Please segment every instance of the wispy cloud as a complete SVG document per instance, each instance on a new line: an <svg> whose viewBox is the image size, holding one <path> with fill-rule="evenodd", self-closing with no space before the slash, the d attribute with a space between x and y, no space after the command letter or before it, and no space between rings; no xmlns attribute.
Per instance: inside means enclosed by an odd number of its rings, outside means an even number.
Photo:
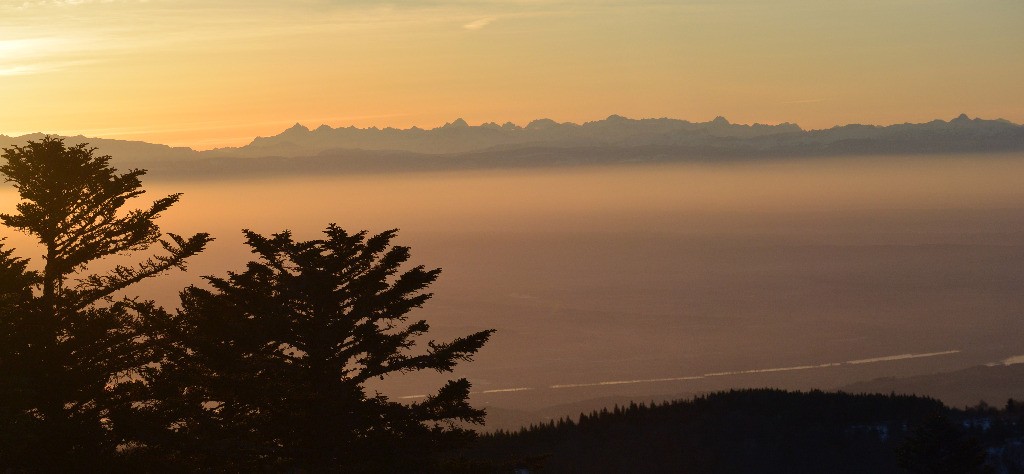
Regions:
<svg viewBox="0 0 1024 474"><path fill-rule="evenodd" d="M465 29L474 31L479 30L487 26L493 22L496 19L492 17L486 17L464 24L463 27Z"/></svg>
<svg viewBox="0 0 1024 474"><path fill-rule="evenodd" d="M88 58L81 57L81 53L89 48L91 43L87 38L78 38L54 36L47 37L28 37L0 38L0 76L22 76L57 71L92 62Z"/></svg>
<svg viewBox="0 0 1024 474"><path fill-rule="evenodd" d="M851 360L843 362L833 362L817 364L732 371L708 373L701 375L647 379L618 380L612 381L552 385L547 388L557 389L603 386L693 380L716 377L797 371L838 367L846 365L855 365L886 362L957 354L961 350L949 350L937 352L902 354L863 359Z"/></svg>
<svg viewBox="0 0 1024 474"><path fill-rule="evenodd" d="M518 388L496 389L486 390L478 392L473 392L475 393L484 394L503 393L518 392L534 390L533 388L525 387L516 387Z"/></svg>
<svg viewBox="0 0 1024 474"><path fill-rule="evenodd" d="M25 64L13 64L0 62L0 76L21 76L55 72L90 63L92 61L81 60L76 61L48 61Z"/></svg>
<svg viewBox="0 0 1024 474"><path fill-rule="evenodd" d="M566 5L516 1L480 2L444 1L379 3L358 1L305 0L300 2L274 2L263 0L248 2L217 0L201 2L194 0L41 0L5 4L0 0L0 69L7 75L32 74L56 70L57 65L44 66L40 63L58 59L104 61L125 53L152 56L162 51L173 51L178 54L188 50L209 51L211 47L232 51L263 48L259 40L278 41L287 38L314 37L324 44L345 35L412 31L417 27L457 25L470 32L482 29L499 20L550 15L565 12ZM16 60L5 48L5 41L34 41L41 36L68 38L65 48L19 48L23 51L33 51L33 57Z"/></svg>
<svg viewBox="0 0 1024 474"><path fill-rule="evenodd" d="M902 360L937 356L955 354L961 352L958 350L950 350L948 351L934 352L930 353L910 354L903 354L856 360L847 361L846 364L855 365L882 362Z"/></svg>
<svg viewBox="0 0 1024 474"><path fill-rule="evenodd" d="M1024 364L1024 355L1019 355L1013 356L1007 358L1000 362L996 363L988 364L990 366L1002 365L1006 366L1020 364Z"/></svg>
<svg viewBox="0 0 1024 474"><path fill-rule="evenodd" d="M821 98L815 98L813 99L802 99L790 101L782 102L780 103L783 105L804 104L819 103L823 102L827 99Z"/></svg>

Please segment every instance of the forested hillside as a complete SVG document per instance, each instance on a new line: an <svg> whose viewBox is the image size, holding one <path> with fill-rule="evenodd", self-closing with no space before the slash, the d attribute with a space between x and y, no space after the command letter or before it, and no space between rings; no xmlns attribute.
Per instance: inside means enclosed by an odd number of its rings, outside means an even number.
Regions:
<svg viewBox="0 0 1024 474"><path fill-rule="evenodd" d="M1018 472L1023 465L1021 444L1024 412L1015 402L1000 410L983 406L968 410L952 410L935 399L900 395L830 393L815 391L804 393L759 389L731 391L649 406L633 404L580 415L576 420L564 419L530 427L514 433L500 432L482 436L474 449L465 453L470 462L497 462L496 470L519 468L548 472L850 472Z"/></svg>

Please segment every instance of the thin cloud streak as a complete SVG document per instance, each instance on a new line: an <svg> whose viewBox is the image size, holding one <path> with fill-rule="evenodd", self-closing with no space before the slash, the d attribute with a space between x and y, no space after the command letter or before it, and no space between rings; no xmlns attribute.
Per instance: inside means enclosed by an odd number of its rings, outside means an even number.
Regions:
<svg viewBox="0 0 1024 474"><path fill-rule="evenodd" d="M392 31L400 35L422 26L450 24L457 25L468 31L479 31L499 19L517 19L580 14L581 8L588 5L598 9L635 7L566 2L501 1L479 3L457 2L411 2L381 6L375 3L338 4L333 2L311 1L297 5L274 2L165 2L141 0L65 0L28 2L0 8L0 58L0 76L40 74L66 70L77 66L169 51L179 54L189 50L208 51L212 43L227 51L249 50L258 51L265 47L258 40L306 37L313 38L336 38L347 34ZM40 41L39 35L57 37L52 45L31 48L31 59L19 54L7 54L3 43Z"/></svg>
<svg viewBox="0 0 1024 474"><path fill-rule="evenodd" d="M929 357L954 354L961 352L958 350L945 351L919 354L904 354L872 358L849 361L845 362L845 364L855 365L891 361Z"/></svg>
<svg viewBox="0 0 1024 474"><path fill-rule="evenodd" d="M1019 364L1024 364L1024 355L1018 355L1012 356L1007 358L1000 362L996 363L988 364L990 366L1000 366L998 365L1007 366Z"/></svg>
<svg viewBox="0 0 1024 474"><path fill-rule="evenodd" d="M14 64L4 64L0 63L0 76L21 76L57 72L77 67L96 63L98 61L81 59L82 60L64 61L47 61L30 63Z"/></svg>
<svg viewBox="0 0 1024 474"><path fill-rule="evenodd" d="M120 55L151 55L160 51L208 51L212 44L223 50L260 50L265 47L258 41L304 37L328 40L356 33L395 31L399 35L421 26L455 24L471 31L482 29L496 20L494 7L485 5L479 8L445 4L400 7L371 5L306 7L284 6L276 3L247 5L217 3L209 4L169 4L162 2L121 2L117 5L91 2L39 2L24 8L6 9L6 15L0 15L0 69L7 75L21 75L48 72L87 62L96 62ZM502 14L510 19L548 15L562 11L540 6ZM61 67L42 67L44 63L60 63ZM70 8L74 8L75 15L66 15Z"/></svg>
<svg viewBox="0 0 1024 474"><path fill-rule="evenodd" d="M529 391L535 390L534 388L526 387L519 387L515 388L501 389L496 389L480 391L470 392L472 394L483 394L506 393ZM428 397L424 394L418 394L416 395L410 395L398 397L396 398L400 399L419 399Z"/></svg>
<svg viewBox="0 0 1024 474"><path fill-rule="evenodd" d="M483 28L492 23L495 19L492 17L487 17L463 25L463 28L469 30L474 31L479 30Z"/></svg>
<svg viewBox="0 0 1024 474"><path fill-rule="evenodd" d="M782 372L827 368L849 365L855 365L931 357L955 354L961 352L959 349L938 352L894 355L874 358L853 360L842 362L836 362L811 365L805 365L785 367L731 371L709 373L697 376L613 381L573 384L562 384L549 386L548 388L555 389L601 386L690 380L727 376Z"/></svg>
<svg viewBox="0 0 1024 474"><path fill-rule="evenodd" d="M519 388L499 389L486 390L478 392L470 392L472 393L485 394L498 393L502 393L517 392L534 390L534 388L524 387L517 387Z"/></svg>
<svg viewBox="0 0 1024 474"><path fill-rule="evenodd" d="M40 71L40 68L30 65L15 65L11 66L0 66L0 76L17 76L34 74Z"/></svg>
<svg viewBox="0 0 1024 474"><path fill-rule="evenodd" d="M823 102L827 99L821 98L816 99L805 99L797 100L782 102L779 104L786 105L804 104L819 103Z"/></svg>
<svg viewBox="0 0 1024 474"><path fill-rule="evenodd" d="M35 35L27 36L16 31L10 31L6 34L15 36L11 38L0 38L0 76L17 76L37 74L58 71L93 62L83 58L76 58L77 55L94 47L96 43L86 36L79 37L71 36L39 36Z"/></svg>
<svg viewBox="0 0 1024 474"><path fill-rule="evenodd" d="M829 368L854 365L869 364L950 355L961 353L960 349L925 353L910 353L846 361L783 367L707 373L701 375L659 378L622 380L551 385L543 388L558 390L564 389L654 383L697 380L716 377L796 371ZM471 393L475 394L486 394L516 392L535 390L538 388L524 387L503 389L494 389ZM1004 366L1024 362L1024 356L1014 356L1003 361ZM397 398L402 399L426 398L426 395L410 395Z"/></svg>

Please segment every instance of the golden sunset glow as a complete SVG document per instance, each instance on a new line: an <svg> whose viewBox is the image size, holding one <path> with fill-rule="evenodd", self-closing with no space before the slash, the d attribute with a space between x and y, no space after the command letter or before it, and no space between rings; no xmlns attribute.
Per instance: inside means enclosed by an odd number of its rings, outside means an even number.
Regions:
<svg viewBox="0 0 1024 474"><path fill-rule="evenodd" d="M1024 116L1024 0L0 0L0 472L1024 472Z"/></svg>
<svg viewBox="0 0 1024 474"><path fill-rule="evenodd" d="M291 124L431 128L461 116L473 125L488 121L524 123L537 118L582 122L617 114L633 117L672 117L704 122L720 114L737 123L797 123L806 129L850 123L884 124L948 119L959 114L1024 122L1024 3L1012 1L951 1L829 2L794 0L779 2L681 2L483 1L374 2L313 0L290 2L72 0L0 2L0 135L40 132L142 140L202 149L248 143L253 137L277 134Z"/></svg>

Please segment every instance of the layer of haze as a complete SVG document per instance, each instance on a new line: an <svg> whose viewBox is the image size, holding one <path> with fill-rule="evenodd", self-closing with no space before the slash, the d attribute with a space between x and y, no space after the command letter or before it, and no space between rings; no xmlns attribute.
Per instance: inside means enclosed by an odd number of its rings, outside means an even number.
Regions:
<svg viewBox="0 0 1024 474"><path fill-rule="evenodd" d="M299 238L312 238L331 221L351 230L402 228L398 242L412 247L413 263L444 268L432 301L411 316L432 321L434 337L445 338L487 328L499 329L495 337L459 374L471 378L482 402L498 406L538 406L604 395L642 396L754 385L827 388L874 377L936 372L1004 360L1024 352L1024 169L1022 156L908 157L814 160L770 164L639 166L545 170L357 175L249 181L149 182L150 196L184 191L183 202L162 219L163 229L179 233L210 231L219 239L192 264L190 275L174 274L146 283L138 291L174 307L176 291L201 275L240 270L249 257L241 242L240 228L269 233L291 228ZM423 395L439 382L435 376L404 376L386 389L395 396ZM16 199L9 187L0 191L1 206L8 211ZM32 255L24 237L11 234L8 243Z"/></svg>
<svg viewBox="0 0 1024 474"><path fill-rule="evenodd" d="M1024 2L1008 0L775 1L642 1L522 0L390 2L307 0L296 2L215 0L19 0L0 2L0 134L38 132L132 139L202 148L248 143L254 136L272 135L297 121L307 125L433 127L462 116L471 123L512 121L521 125L536 118L581 122L618 114L636 118L665 116L703 122L721 114L736 123L795 122L808 129L851 123L883 124L926 121L959 114L1024 121Z"/></svg>

